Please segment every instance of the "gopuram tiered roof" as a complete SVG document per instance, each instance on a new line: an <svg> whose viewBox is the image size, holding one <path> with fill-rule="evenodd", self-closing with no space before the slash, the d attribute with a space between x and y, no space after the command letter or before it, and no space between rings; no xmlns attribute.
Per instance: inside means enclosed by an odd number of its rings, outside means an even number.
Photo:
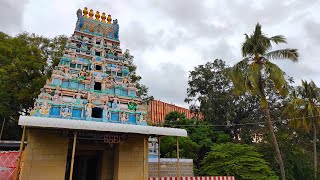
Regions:
<svg viewBox="0 0 320 180"><path fill-rule="evenodd" d="M129 67L133 65L133 57L127 49L124 53L120 48L118 19L112 19L111 14L102 13L84 8L83 12L80 8L77 12L78 18L74 33L68 40L64 50L64 54L59 63L54 69L51 78L49 78L35 102L34 108L31 113L31 116L21 116L19 123L21 125L47 127L79 129L126 132L148 134L152 134L173 135L169 128L161 128L150 130L146 120L147 111L144 107L141 99L137 97L137 90L136 83L132 81ZM182 134L186 135L185 131L181 130ZM139 125L134 127L131 125Z"/></svg>

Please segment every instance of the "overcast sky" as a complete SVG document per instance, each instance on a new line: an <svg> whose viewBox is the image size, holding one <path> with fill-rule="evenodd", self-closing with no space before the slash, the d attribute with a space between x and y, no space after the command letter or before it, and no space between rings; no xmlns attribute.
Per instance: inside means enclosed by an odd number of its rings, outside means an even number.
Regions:
<svg viewBox="0 0 320 180"><path fill-rule="evenodd" d="M122 50L129 49L135 57L134 61L138 67L138 74L142 76L142 82L149 87L149 93L157 99L182 106L189 107L183 101L186 96L188 73L196 66L215 59L223 59L228 65L232 65L241 58L240 48L244 38L243 34L252 32L256 23L260 21L264 32L270 36L281 34L286 36L289 44L281 47L290 47L299 49L301 56L299 63L283 62L276 63L289 75L294 77L296 82L300 84L300 79L313 80L320 86L320 5L320 1L314 0L212 0L205 1L193 0L117 0L0 0L0 31L13 35L23 31L31 32L49 37L64 34L70 36L74 31L76 20L76 10L84 7L109 14L118 19L120 27L120 38Z"/></svg>

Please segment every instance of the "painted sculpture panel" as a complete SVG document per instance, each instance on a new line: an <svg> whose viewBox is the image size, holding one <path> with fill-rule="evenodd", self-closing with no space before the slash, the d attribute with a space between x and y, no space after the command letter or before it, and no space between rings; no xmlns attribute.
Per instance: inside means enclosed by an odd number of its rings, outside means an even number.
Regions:
<svg viewBox="0 0 320 180"><path fill-rule="evenodd" d="M68 40L59 64L53 70L51 78L47 80L46 84L41 90L41 92L35 102L34 107L31 113L32 116L61 118L91 121L97 121L109 123L124 123L142 125L147 125L145 118L147 113L141 106L142 102L136 95L137 91L136 84L131 80L129 68L132 64L133 57L127 49L123 54L120 48L119 35L119 25L117 19L112 21L111 15L108 15L107 22L105 21L106 17L104 12L100 20L100 14L96 14L94 19L90 9L89 18L87 7L82 11L79 9L76 14L78 18L74 33Z"/></svg>

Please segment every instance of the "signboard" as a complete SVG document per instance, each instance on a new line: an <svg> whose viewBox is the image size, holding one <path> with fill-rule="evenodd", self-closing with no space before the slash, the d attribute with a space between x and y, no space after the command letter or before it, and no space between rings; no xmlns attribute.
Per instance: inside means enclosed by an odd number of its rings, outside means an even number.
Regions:
<svg viewBox="0 0 320 180"><path fill-rule="evenodd" d="M88 141L94 141L99 143L114 144L121 144L128 138L128 134L116 133L109 133L95 132L81 131L77 131L77 140ZM71 131L69 131L68 135L70 139L73 139L73 132Z"/></svg>

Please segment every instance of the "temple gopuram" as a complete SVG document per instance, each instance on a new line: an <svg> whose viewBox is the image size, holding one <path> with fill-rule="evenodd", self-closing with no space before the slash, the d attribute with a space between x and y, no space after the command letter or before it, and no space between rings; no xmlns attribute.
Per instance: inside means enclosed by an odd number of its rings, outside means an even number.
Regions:
<svg viewBox="0 0 320 180"><path fill-rule="evenodd" d="M149 126L146 121L147 110L144 108L142 100L137 96L137 85L131 78L129 67L133 65L133 59L128 50L123 52L120 47L118 20L98 11L94 12L85 8L76 12L77 20L74 33L68 40L62 57L36 99L30 116L20 116L19 125L23 127L22 143L27 138L27 145L21 144L17 167L15 174L15 179L32 180L42 179L51 180L73 179L82 180L148 180L148 140L149 136L155 137L166 136L187 137L187 132L182 129Z"/></svg>

